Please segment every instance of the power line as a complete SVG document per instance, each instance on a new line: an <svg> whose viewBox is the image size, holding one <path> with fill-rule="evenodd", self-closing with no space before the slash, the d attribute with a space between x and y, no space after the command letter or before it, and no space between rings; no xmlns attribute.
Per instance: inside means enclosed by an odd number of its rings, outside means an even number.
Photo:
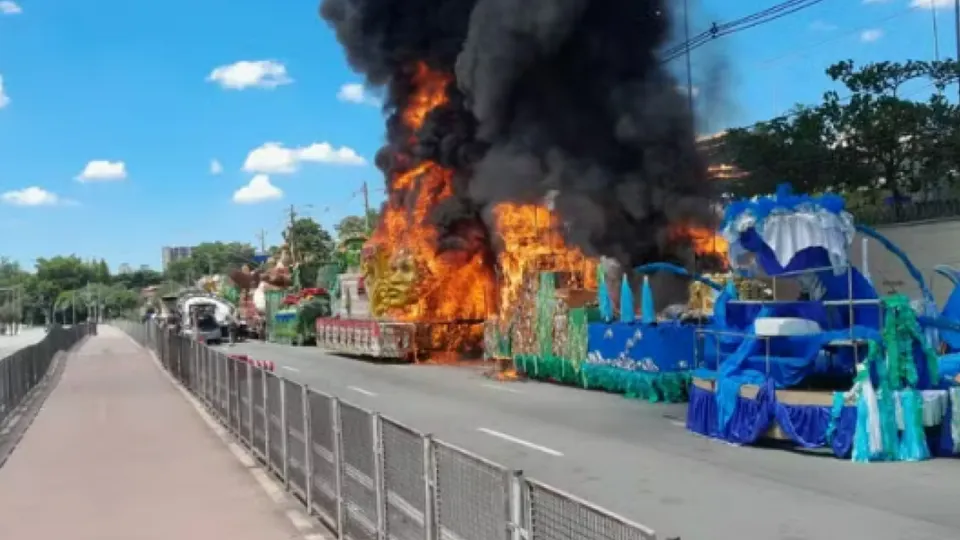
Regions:
<svg viewBox="0 0 960 540"><path fill-rule="evenodd" d="M913 8L906 9L876 20L869 24L861 26L851 30L835 34L828 38L816 42L810 45L795 49L779 56L756 62L754 65L762 67L769 66L797 55L824 45L877 27L893 20L915 12Z"/></svg>
<svg viewBox="0 0 960 540"><path fill-rule="evenodd" d="M715 39L753 28L779 19L820 3L825 0L789 0L755 13L726 23L713 23L710 28L680 44L668 48L662 52L663 56L662 63L667 63L696 49Z"/></svg>

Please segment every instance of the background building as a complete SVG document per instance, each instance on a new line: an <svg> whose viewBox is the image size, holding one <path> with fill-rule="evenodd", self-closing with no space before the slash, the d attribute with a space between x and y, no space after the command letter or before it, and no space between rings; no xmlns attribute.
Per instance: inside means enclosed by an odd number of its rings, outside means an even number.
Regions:
<svg viewBox="0 0 960 540"><path fill-rule="evenodd" d="M166 271L171 263L178 260L188 258L191 254L193 248L188 246L166 246L162 248L162 266L164 271Z"/></svg>

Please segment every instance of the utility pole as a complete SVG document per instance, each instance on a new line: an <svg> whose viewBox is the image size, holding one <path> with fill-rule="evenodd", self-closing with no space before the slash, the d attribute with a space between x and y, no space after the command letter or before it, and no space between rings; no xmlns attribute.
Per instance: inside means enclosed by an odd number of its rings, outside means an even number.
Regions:
<svg viewBox="0 0 960 540"><path fill-rule="evenodd" d="M265 254L267 253L265 241L266 231L262 228L257 235L259 242L261 254Z"/></svg>
<svg viewBox="0 0 960 540"><path fill-rule="evenodd" d="M936 5L934 0L930 0L930 9L932 16L932 25L934 45L934 53L935 61L939 62L940 58L939 49L939 38L937 16L937 12Z"/></svg>
<svg viewBox="0 0 960 540"><path fill-rule="evenodd" d="M286 238L291 259L295 261L296 260L294 241L294 236L293 232L296 219L296 211L295 206L291 204L289 210L289 226L288 233Z"/></svg>
<svg viewBox="0 0 960 540"><path fill-rule="evenodd" d="M693 89L691 61L690 38L689 1L690 0L683 0L684 23L685 55L686 69L687 89L688 107L690 112L691 120L694 116L694 106ZM955 1L960 2L960 0Z"/></svg>
<svg viewBox="0 0 960 540"><path fill-rule="evenodd" d="M954 5L955 10L954 14L955 24L955 34L957 55L954 62L960 62L960 0L955 0ZM958 95L960 95L960 81L958 81Z"/></svg>
<svg viewBox="0 0 960 540"><path fill-rule="evenodd" d="M364 217L367 234L371 233L372 226L371 222L369 202L369 196L368 185L366 181L363 181L362 188L363 199L364 205Z"/></svg>

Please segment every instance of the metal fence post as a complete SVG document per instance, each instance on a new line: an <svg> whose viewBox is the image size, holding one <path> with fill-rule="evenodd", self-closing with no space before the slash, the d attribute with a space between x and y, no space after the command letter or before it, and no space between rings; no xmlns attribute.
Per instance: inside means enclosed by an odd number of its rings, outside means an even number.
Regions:
<svg viewBox="0 0 960 540"><path fill-rule="evenodd" d="M262 400L263 409L264 453L264 458L269 471L271 461L270 456L271 448L270 444L271 440L270 433L270 428L271 422L268 405L269 401L268 391L269 387L267 380L267 373L261 369Z"/></svg>
<svg viewBox="0 0 960 540"><path fill-rule="evenodd" d="M281 469L284 488L289 489L289 469L288 434L288 417L286 409L287 404L285 379L278 378L280 391L280 425L282 460L282 465Z"/></svg>
<svg viewBox="0 0 960 540"><path fill-rule="evenodd" d="M233 406L234 406L231 395L231 385L236 386L235 377L235 367L232 359L227 356L223 356L224 360L224 365L226 369L226 381L224 397L226 402L225 412L226 412L224 420L229 432L234 432L233 421L232 423ZM211 350L204 344L205 350Z"/></svg>
<svg viewBox="0 0 960 540"><path fill-rule="evenodd" d="M247 380L246 380L248 392L248 408L249 434L250 448L256 448L254 435L255 435L254 409L253 394L253 373L256 368L251 364L247 363Z"/></svg>
<svg viewBox="0 0 960 540"><path fill-rule="evenodd" d="M424 435L423 440L423 477L425 494L424 528L426 540L437 540L439 537L437 525L436 500L436 478L435 474L436 470L433 448L433 439L431 435Z"/></svg>
<svg viewBox="0 0 960 540"><path fill-rule="evenodd" d="M523 519L523 506L522 471L511 471L509 480L510 492L508 499L508 524L511 540L525 540L527 531L525 529L526 524Z"/></svg>
<svg viewBox="0 0 960 540"><path fill-rule="evenodd" d="M301 387L301 398L303 425L304 449L304 476L306 504L308 515L313 515L313 456L312 447L311 410L309 399L309 387L304 383Z"/></svg>
<svg viewBox="0 0 960 540"><path fill-rule="evenodd" d="M374 476L373 480L375 488L377 511L377 537L381 540L386 540L387 535L386 510L386 501L387 499L385 485L384 458L384 448L382 436L382 416L378 413L373 413L371 425L374 448Z"/></svg>
<svg viewBox="0 0 960 540"><path fill-rule="evenodd" d="M336 499L335 503L336 509L337 539L342 540L345 538L345 526L343 492L343 450L342 429L340 415L340 401L338 397L333 397L331 403L331 418L334 434L334 441L333 446L336 495Z"/></svg>

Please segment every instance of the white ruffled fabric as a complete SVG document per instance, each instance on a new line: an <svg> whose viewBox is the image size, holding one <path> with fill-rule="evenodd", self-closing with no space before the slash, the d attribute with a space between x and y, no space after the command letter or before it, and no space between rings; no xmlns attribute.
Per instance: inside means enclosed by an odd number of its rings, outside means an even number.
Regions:
<svg viewBox="0 0 960 540"><path fill-rule="evenodd" d="M946 390L924 390L919 393L921 393L923 405L923 423L924 427L932 427L940 425L943 421L950 403L950 399ZM904 430L904 420L901 400L899 394L901 393L897 391L897 398L895 401L897 426L900 430Z"/></svg>
<svg viewBox="0 0 960 540"><path fill-rule="evenodd" d="M730 264L740 268L743 264L743 256L748 253L739 242L741 233L753 227L763 240L772 250L781 266L786 267L797 253L811 247L821 247L827 251L836 275L845 272L848 265L848 252L852 244L856 232L853 218L847 211L837 214L816 207L800 208L794 210L771 214L761 221L747 211L725 227L721 233L729 245Z"/></svg>

